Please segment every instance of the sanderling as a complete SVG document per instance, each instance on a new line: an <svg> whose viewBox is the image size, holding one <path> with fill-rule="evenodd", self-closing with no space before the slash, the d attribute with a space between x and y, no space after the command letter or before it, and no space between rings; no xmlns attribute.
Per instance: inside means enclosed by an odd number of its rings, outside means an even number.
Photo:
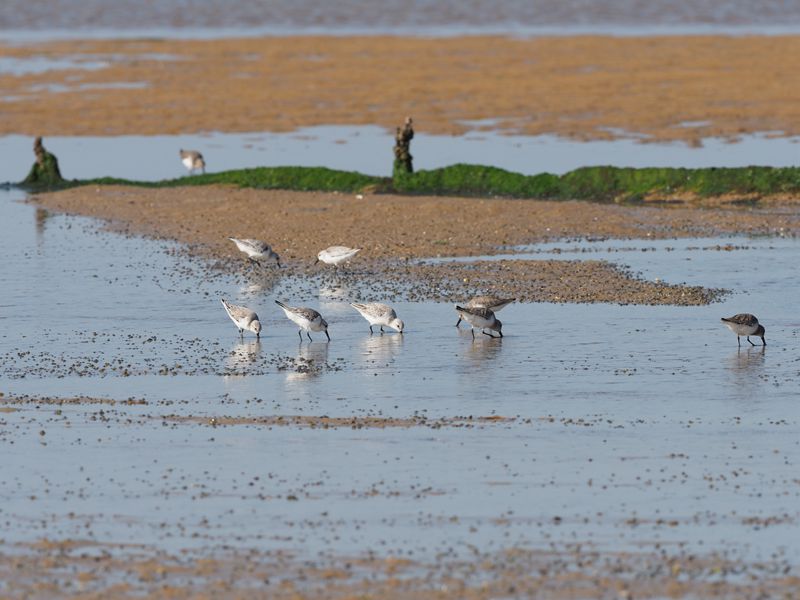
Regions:
<svg viewBox="0 0 800 600"><path fill-rule="evenodd" d="M368 321L371 335L373 332L372 325L378 325L383 334L383 326L388 326L396 330L402 334L404 327L403 321L398 318L394 309L385 304L379 303L352 303L351 306L355 309Z"/></svg>
<svg viewBox="0 0 800 600"><path fill-rule="evenodd" d="M278 267L281 268L279 255L272 249L270 245L262 241L254 239L240 239L230 237L228 239L235 243L237 247L241 252L245 253L250 261L260 263L260 259L274 259Z"/></svg>
<svg viewBox="0 0 800 600"><path fill-rule="evenodd" d="M189 172L191 174L198 169L205 173L205 162L201 153L197 151L180 149L179 154L182 162Z"/></svg>
<svg viewBox="0 0 800 600"><path fill-rule="evenodd" d="M329 341L331 340L327 330L328 324L318 312L310 308L296 307L288 306L278 300L274 301L283 309L287 317L301 328L298 333L302 341L302 331L305 330L309 340L313 341L310 335L309 331L324 331Z"/></svg>
<svg viewBox="0 0 800 600"><path fill-rule="evenodd" d="M321 261L327 264L337 265L342 262L348 260L357 254L362 248L351 248L343 246L331 246L319 252L317 256L317 259L314 264L316 264Z"/></svg>
<svg viewBox="0 0 800 600"><path fill-rule="evenodd" d="M474 328L479 328L482 333L491 337L497 337L482 330L487 329L499 332L499 337L503 338L501 321L496 318L492 310L485 308L470 308L457 306L455 307L459 314L460 318L468 322L471 326L472 337L474 338Z"/></svg>
<svg viewBox="0 0 800 600"><path fill-rule="evenodd" d="M745 335L748 342L755 347L755 345L749 338L750 335L756 335L760 337L764 346L766 346L765 337L765 329L754 315L746 313L741 313L728 318L722 318L721 321L737 335L737 341L741 347L740 337Z"/></svg>
<svg viewBox="0 0 800 600"><path fill-rule="evenodd" d="M220 300L228 315L237 327L241 336L245 329L249 330L255 333L258 339L260 337L260 332L262 328L258 317L256 313L247 307L229 304L224 298Z"/></svg>
<svg viewBox="0 0 800 600"><path fill-rule="evenodd" d="M468 301L468 303L464 305L467 308L487 308L494 312L498 312L508 305L516 300L515 298L503 298L487 295L485 296L477 296ZM460 315L455 327L459 327L459 326L462 319Z"/></svg>

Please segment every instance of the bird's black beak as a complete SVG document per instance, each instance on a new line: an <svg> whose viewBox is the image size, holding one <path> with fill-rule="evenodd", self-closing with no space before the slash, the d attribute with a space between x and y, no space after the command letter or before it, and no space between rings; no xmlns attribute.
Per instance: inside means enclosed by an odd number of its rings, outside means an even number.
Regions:
<svg viewBox="0 0 800 600"><path fill-rule="evenodd" d="M314 264L314 266L318 264L319 260L319 258L317 258L313 264Z"/></svg>
<svg viewBox="0 0 800 600"><path fill-rule="evenodd" d="M328 333L327 328L325 331L326 336L329 342L330 340L331 342L331 339Z"/></svg>

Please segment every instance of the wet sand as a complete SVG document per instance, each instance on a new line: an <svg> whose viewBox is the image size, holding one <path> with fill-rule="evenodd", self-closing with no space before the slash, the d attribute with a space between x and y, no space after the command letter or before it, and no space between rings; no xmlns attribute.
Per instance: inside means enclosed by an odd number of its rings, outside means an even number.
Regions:
<svg viewBox="0 0 800 600"><path fill-rule="evenodd" d="M343 194L253 190L220 186L154 189L91 186L35 196L34 202L49 210L108 219L112 228L130 234L178 240L198 255L216 260L224 268L250 268L227 236L250 237L269 241L290 268L280 271L270 264L261 275L271 279L291 275L302 277L317 275L336 285L383 282L384 293L395 298L446 301L472 296L477 289L515 297L524 301L574 302L611 302L645 304L706 304L716 297L715 290L648 281L606 262L556 260L445 264L421 264L416 258L493 255L511 247L562 238L638 238L693 237L727 234L795 235L800 229L800 215L789 199L742 206L717 200L667 208L659 206L628 206L579 202L372 195L360 197ZM334 243L364 248L348 269L339 270L312 265L318 251Z"/></svg>
<svg viewBox="0 0 800 600"><path fill-rule="evenodd" d="M14 61L74 60L73 67L42 72L0 73L4 115L0 132L33 135L148 135L217 131L234 132L289 131L303 126L376 124L394 130L408 113L414 116L419 131L455 135L477 127L531 135L555 134L576 139L608 139L636 132L655 140L678 140L697 145L705 137L735 138L743 134L767 132L800 135L800 79L786 75L795 72L800 51L800 36L755 37L693 36L623 38L590 36L520 39L496 37L465 37L441 39L376 36L372 37L285 37L211 40L68 41L4 46L3 55ZM464 122L489 119L482 126Z"/></svg>

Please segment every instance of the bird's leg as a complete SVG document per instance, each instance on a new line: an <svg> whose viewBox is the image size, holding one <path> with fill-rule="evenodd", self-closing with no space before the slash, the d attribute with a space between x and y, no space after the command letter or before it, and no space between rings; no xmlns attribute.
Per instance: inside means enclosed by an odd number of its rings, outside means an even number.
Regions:
<svg viewBox="0 0 800 600"><path fill-rule="evenodd" d="M765 337L763 336L761 336L762 344L762 346L766 346Z"/></svg>
<svg viewBox="0 0 800 600"><path fill-rule="evenodd" d="M482 330L481 333L490 337L494 339L496 337L492 334Z"/></svg>
<svg viewBox="0 0 800 600"><path fill-rule="evenodd" d="M306 333L309 340L313 342L313 339L311 337L309 332L307 331Z"/></svg>
<svg viewBox="0 0 800 600"><path fill-rule="evenodd" d="M372 335L374 333L372 327L371 323L369 327L370 333Z"/></svg>
<svg viewBox="0 0 800 600"><path fill-rule="evenodd" d="M739 347L741 347L740 336L737 335L737 342Z"/></svg>
<svg viewBox="0 0 800 600"><path fill-rule="evenodd" d="M302 330L298 330L298 334L300 338L301 344L302 342Z"/></svg>
<svg viewBox="0 0 800 600"><path fill-rule="evenodd" d="M384 330L382 325L381 324L380 329L381 333L384 333Z"/></svg>
<svg viewBox="0 0 800 600"><path fill-rule="evenodd" d="M755 345L749 338L749 336L746 337L747 341L752 345L750 346L755 346Z"/></svg>
<svg viewBox="0 0 800 600"><path fill-rule="evenodd" d="M460 316L456 324L456 327L460 327L459 326L462 320Z"/></svg>
<svg viewBox="0 0 800 600"><path fill-rule="evenodd" d="M474 331L474 327L473 329L472 327L471 332L473 340L475 339Z"/></svg>
<svg viewBox="0 0 800 600"><path fill-rule="evenodd" d="M243 329L239 328L238 330L241 338L242 336L243 338Z"/></svg>

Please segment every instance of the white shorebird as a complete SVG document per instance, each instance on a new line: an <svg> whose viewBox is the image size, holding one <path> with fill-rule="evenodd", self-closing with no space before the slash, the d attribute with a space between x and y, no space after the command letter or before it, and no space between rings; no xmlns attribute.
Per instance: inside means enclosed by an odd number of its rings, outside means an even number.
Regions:
<svg viewBox="0 0 800 600"><path fill-rule="evenodd" d="M239 330L241 336L244 330L248 330L254 332L259 339L262 327L256 313L247 307L230 304L223 298L221 302L227 313Z"/></svg>
<svg viewBox="0 0 800 600"><path fill-rule="evenodd" d="M331 246L319 252L317 256L317 259L314 264L316 264L321 261L327 264L337 265L342 262L350 259L358 253L362 248L351 248L343 246Z"/></svg>
<svg viewBox="0 0 800 600"><path fill-rule="evenodd" d="M205 174L205 162L201 153L197 151L180 149L179 154L182 162L191 175L195 170L200 170Z"/></svg>
<svg viewBox="0 0 800 600"><path fill-rule="evenodd" d="M515 298L504 298L488 295L474 297L463 306L466 308L487 308L494 312L498 312L508 305L516 300ZM455 327L459 327L462 320L460 315Z"/></svg>
<svg viewBox="0 0 800 600"><path fill-rule="evenodd" d="M351 306L355 309L368 321L371 335L373 332L372 326L378 325L383 334L383 326L388 326L403 334L404 322L398 318L394 309L385 304L379 303L352 303Z"/></svg>
<svg viewBox="0 0 800 600"><path fill-rule="evenodd" d="M274 301L283 309L288 318L300 327L298 334L302 341L302 331L305 331L309 340L313 341L310 335L309 331L324 331L329 341L331 340L327 330L328 324L317 311L309 308L288 306L278 300Z"/></svg>
<svg viewBox="0 0 800 600"><path fill-rule="evenodd" d="M476 327L480 329L482 333L491 337L497 337L483 330L486 329L497 331L500 337L503 338L501 321L496 318L492 310L485 308L471 308L456 306L456 310L458 311L460 318L468 322L471 326L472 337L474 338L474 330Z"/></svg>
<svg viewBox="0 0 800 600"><path fill-rule="evenodd" d="M740 337L745 335L747 340L751 345L756 346L749 338L750 335L756 335L760 337L764 346L766 346L765 337L765 329L754 315L746 313L741 313L728 318L722 318L721 321L737 335L737 341L741 347Z"/></svg>
<svg viewBox="0 0 800 600"><path fill-rule="evenodd" d="M250 261L260 263L261 259L275 260L280 269L280 256L275 252L270 245L262 241L254 239L240 239L230 237L229 240L233 242L241 252L245 253Z"/></svg>

